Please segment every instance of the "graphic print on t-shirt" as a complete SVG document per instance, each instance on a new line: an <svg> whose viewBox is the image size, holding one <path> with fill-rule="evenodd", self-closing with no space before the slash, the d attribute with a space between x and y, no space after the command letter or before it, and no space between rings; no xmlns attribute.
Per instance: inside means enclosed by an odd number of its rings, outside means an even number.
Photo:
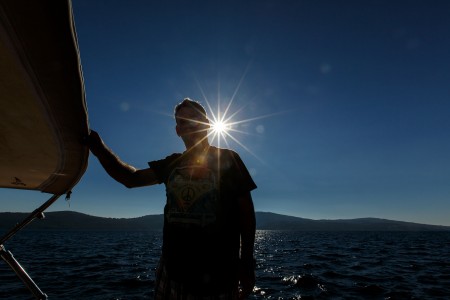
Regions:
<svg viewBox="0 0 450 300"><path fill-rule="evenodd" d="M175 223L179 225L198 225L203 227L210 224L216 220L217 202L217 184L215 174L209 168L196 166L184 166L186 167L177 168L173 170L168 179L167 188L167 219L169 223Z"/></svg>

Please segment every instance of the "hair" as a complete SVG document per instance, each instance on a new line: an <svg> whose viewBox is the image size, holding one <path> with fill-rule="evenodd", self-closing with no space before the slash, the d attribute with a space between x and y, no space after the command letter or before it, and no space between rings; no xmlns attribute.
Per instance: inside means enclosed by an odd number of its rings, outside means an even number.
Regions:
<svg viewBox="0 0 450 300"><path fill-rule="evenodd" d="M184 107L187 107L195 109L195 110L205 118L207 118L207 114L205 109L200 103L200 102L193 100L189 98L184 98L183 101L176 105L174 110L174 114L175 120L179 110Z"/></svg>

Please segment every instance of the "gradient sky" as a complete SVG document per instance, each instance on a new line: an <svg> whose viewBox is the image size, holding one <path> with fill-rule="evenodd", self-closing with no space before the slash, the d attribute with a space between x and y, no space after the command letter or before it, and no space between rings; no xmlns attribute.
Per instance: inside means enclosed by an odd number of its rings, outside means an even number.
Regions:
<svg viewBox="0 0 450 300"><path fill-rule="evenodd" d="M267 211L314 219L342 219L364 217L374 217L450 226L450 1L332 1L281 1L277 0L227 1L160 1L138 0L126 1L72 0L84 75L90 124L122 159L138 168L145 168L148 162L185 149L174 130L173 107L186 96L211 106L215 114L229 105L228 115L235 121L245 121L234 126L232 135L239 142L229 139L220 143L239 152L259 188L252 193L256 211ZM165 200L164 185L129 190L112 180L102 169L95 157L90 156L88 169L80 183L74 188L70 206L62 198L48 211L71 210L105 217L132 217L162 213ZM41 193L2 189L0 193L3 211L31 211L50 196Z"/></svg>

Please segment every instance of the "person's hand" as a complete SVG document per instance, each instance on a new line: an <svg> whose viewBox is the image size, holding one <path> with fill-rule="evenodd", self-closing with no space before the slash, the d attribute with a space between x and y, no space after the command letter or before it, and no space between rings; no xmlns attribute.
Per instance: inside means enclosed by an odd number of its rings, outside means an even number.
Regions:
<svg viewBox="0 0 450 300"><path fill-rule="evenodd" d="M241 264L239 272L240 289L239 294L239 299L246 299L253 291L253 287L254 289L256 279L255 272L255 266L253 260L251 263L247 263Z"/></svg>
<svg viewBox="0 0 450 300"><path fill-rule="evenodd" d="M97 156L104 147L103 141L102 140L97 132L93 130L91 130L89 135L87 138L87 144L90 150L93 154Z"/></svg>

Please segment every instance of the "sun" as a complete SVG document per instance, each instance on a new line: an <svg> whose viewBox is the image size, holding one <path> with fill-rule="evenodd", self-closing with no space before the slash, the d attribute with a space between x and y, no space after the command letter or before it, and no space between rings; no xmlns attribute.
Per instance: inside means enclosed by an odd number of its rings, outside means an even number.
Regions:
<svg viewBox="0 0 450 300"><path fill-rule="evenodd" d="M215 110L212 106L209 100L204 96L208 111L209 119L209 128L207 137L220 148L223 145L230 149L234 142L244 149L258 160L264 163L244 142L243 137L254 135L249 129L253 127L249 123L259 120L274 116L276 113L248 118L239 117L239 114L243 112L245 106L235 109L231 108L234 98L229 99L225 106L225 110L220 108L220 98L217 102ZM258 125L255 130L257 135L261 135L264 131L264 125Z"/></svg>
<svg viewBox="0 0 450 300"><path fill-rule="evenodd" d="M232 122L231 118L226 118L227 113L220 110L219 108L215 114L207 101L209 107L212 118L210 120L210 130L208 136L212 138L212 141L217 141L219 147L223 142L228 145L228 140L226 139L231 139L235 140L232 133L237 130L233 128L234 122Z"/></svg>
<svg viewBox="0 0 450 300"><path fill-rule="evenodd" d="M211 128L214 134L219 134L223 136L228 134L229 130L231 130L231 124L230 124L223 120L219 120L215 121L212 121Z"/></svg>
<svg viewBox="0 0 450 300"><path fill-rule="evenodd" d="M238 112L236 111L230 114L230 108L232 101L229 102L225 110L220 110L220 103L218 100L217 106L217 110L214 110L211 106L209 101L205 97L205 100L209 110L209 117L210 125L209 129L208 137L210 137L212 142L217 142L218 146L224 143L229 147L229 141L232 140L241 145L243 144L238 141L236 134L244 133L238 129L239 125L242 121L233 120Z"/></svg>
<svg viewBox="0 0 450 300"><path fill-rule="evenodd" d="M206 138L210 138L210 141L215 144L220 148L222 144L228 148L232 148L233 144L237 144L253 156L259 160L262 161L244 142L244 136L250 136L255 134L250 130L254 127L249 123L259 120L274 116L279 113L275 113L248 118L243 118L242 114L247 104L237 108L233 105L239 90L243 81L250 66L250 62L247 66L230 97L224 101L220 101L224 99L220 91L221 82L218 79L217 88L218 88L214 103L214 108L211 104L203 88L198 80L196 78L196 82L205 102L209 121L209 129ZM256 135L261 135L264 131L264 126L260 124L256 126ZM241 101L245 103L246 101Z"/></svg>

